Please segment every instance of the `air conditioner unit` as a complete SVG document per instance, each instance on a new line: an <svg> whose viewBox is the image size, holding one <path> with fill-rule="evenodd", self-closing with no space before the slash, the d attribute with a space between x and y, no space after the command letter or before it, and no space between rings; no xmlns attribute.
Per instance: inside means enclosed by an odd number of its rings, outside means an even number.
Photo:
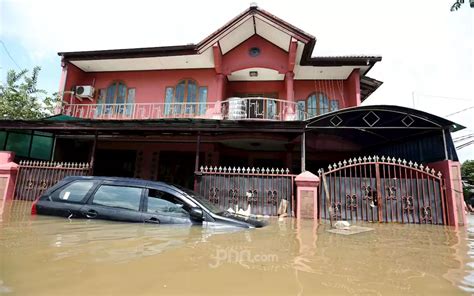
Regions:
<svg viewBox="0 0 474 296"><path fill-rule="evenodd" d="M80 99L85 98L92 100L94 96L94 87L88 85L85 85L81 86L76 86L75 89L75 96Z"/></svg>

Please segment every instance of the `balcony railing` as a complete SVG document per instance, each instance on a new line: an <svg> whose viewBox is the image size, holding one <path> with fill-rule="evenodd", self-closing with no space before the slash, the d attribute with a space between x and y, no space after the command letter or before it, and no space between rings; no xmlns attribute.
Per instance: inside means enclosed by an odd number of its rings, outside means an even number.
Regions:
<svg viewBox="0 0 474 296"><path fill-rule="evenodd" d="M307 118L307 114L298 107L296 103L277 99L258 97L260 98L230 98L222 102L202 103L145 103L123 104L66 104L61 107L61 114L79 118L92 119L121 120L143 120L150 119L183 118L222 119L233 120L303 120Z"/></svg>

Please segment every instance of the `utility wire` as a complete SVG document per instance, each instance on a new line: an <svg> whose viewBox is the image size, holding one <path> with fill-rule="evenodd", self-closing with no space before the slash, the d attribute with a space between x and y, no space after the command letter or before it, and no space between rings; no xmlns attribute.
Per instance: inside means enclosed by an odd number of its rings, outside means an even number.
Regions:
<svg viewBox="0 0 474 296"><path fill-rule="evenodd" d="M455 148L458 149L458 150L469 146L473 144L474 144L474 140L472 140L468 142L460 145Z"/></svg>
<svg viewBox="0 0 474 296"><path fill-rule="evenodd" d="M456 112L446 115L444 116L447 117L463 112L474 108L474 106L471 106L469 107Z"/></svg>
<svg viewBox="0 0 474 296"><path fill-rule="evenodd" d="M444 96L432 95L416 93L417 96L428 97L440 98L449 99L459 100L466 101L470 101L473 99L468 98L464 98L454 97Z"/></svg>
<svg viewBox="0 0 474 296"><path fill-rule="evenodd" d="M21 68L12 56L8 50L4 42L2 41L4 40L0 40L0 42L2 45L4 49L8 56L11 60L17 67L21 72L22 69Z"/></svg>

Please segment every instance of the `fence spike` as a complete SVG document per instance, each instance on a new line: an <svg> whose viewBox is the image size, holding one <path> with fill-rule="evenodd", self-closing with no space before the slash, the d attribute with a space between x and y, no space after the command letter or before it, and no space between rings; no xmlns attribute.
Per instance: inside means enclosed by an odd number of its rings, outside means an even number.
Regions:
<svg viewBox="0 0 474 296"><path fill-rule="evenodd" d="M322 173L322 169L318 169L317 174L318 172L318 174L320 177Z"/></svg>
<svg viewBox="0 0 474 296"><path fill-rule="evenodd" d="M328 165L328 169L331 170L332 168L332 166L330 165Z"/></svg>
<svg viewBox="0 0 474 296"><path fill-rule="evenodd" d="M90 165L87 161L86 166L86 168L89 168Z"/></svg>
<svg viewBox="0 0 474 296"><path fill-rule="evenodd" d="M407 164L407 161L404 159L403 158L402 164L405 165Z"/></svg>
<svg viewBox="0 0 474 296"><path fill-rule="evenodd" d="M232 172L235 173L236 172L236 168L235 165L232 169Z"/></svg>
<svg viewBox="0 0 474 296"><path fill-rule="evenodd" d="M385 158L386 159L384 155L381 157L382 162L385 162Z"/></svg>
<svg viewBox="0 0 474 296"><path fill-rule="evenodd" d="M200 169L200 171L203 172L204 170L204 168L201 164Z"/></svg>
<svg viewBox="0 0 474 296"><path fill-rule="evenodd" d="M340 160L338 163L339 168L340 167L342 167L342 162Z"/></svg>
<svg viewBox="0 0 474 296"><path fill-rule="evenodd" d="M426 171L427 172L429 173L430 169L427 165L425 169Z"/></svg>
<svg viewBox="0 0 474 296"><path fill-rule="evenodd" d="M247 173L251 172L250 171L250 167L247 167Z"/></svg>
<svg viewBox="0 0 474 296"><path fill-rule="evenodd" d="M367 156L369 157L367 158L370 163L372 160L371 156Z"/></svg>
<svg viewBox="0 0 474 296"><path fill-rule="evenodd" d="M353 159L349 158L348 163L351 164L352 164L352 160Z"/></svg>
<svg viewBox="0 0 474 296"><path fill-rule="evenodd" d="M396 163L396 161L397 161L395 157L392 158L392 163Z"/></svg>
<svg viewBox="0 0 474 296"><path fill-rule="evenodd" d="M411 168L413 166L413 162L410 160L408 164Z"/></svg>
<svg viewBox="0 0 474 296"><path fill-rule="evenodd" d="M362 159L359 155L358 162L361 163L362 161Z"/></svg>
<svg viewBox="0 0 474 296"><path fill-rule="evenodd" d="M415 168L418 168L418 165L416 161L413 165Z"/></svg>
<svg viewBox="0 0 474 296"><path fill-rule="evenodd" d="M240 173L240 167L237 167L236 172L239 173Z"/></svg>
<svg viewBox="0 0 474 296"><path fill-rule="evenodd" d="M376 154L374 157L374 161L378 162L379 160L379 158Z"/></svg>
<svg viewBox="0 0 474 296"><path fill-rule="evenodd" d="M274 174L275 170L274 172L274 168L271 168L271 174Z"/></svg>
<svg viewBox="0 0 474 296"><path fill-rule="evenodd" d="M335 162L333 165L333 169L336 169L337 168L337 164Z"/></svg>
<svg viewBox="0 0 474 296"><path fill-rule="evenodd" d="M422 165L421 163L419 167L422 171L424 168L423 163Z"/></svg>
<svg viewBox="0 0 474 296"><path fill-rule="evenodd" d="M260 168L257 167L256 169L256 173L259 174L260 174Z"/></svg>
<svg viewBox="0 0 474 296"><path fill-rule="evenodd" d="M435 175L436 171L432 168L431 167L430 173L433 175Z"/></svg>
<svg viewBox="0 0 474 296"><path fill-rule="evenodd" d="M263 166L261 169L261 173L264 174L265 172L265 168Z"/></svg>
<svg viewBox="0 0 474 296"><path fill-rule="evenodd" d="M214 170L216 173L218 169L217 166L214 166Z"/></svg>
<svg viewBox="0 0 474 296"><path fill-rule="evenodd" d="M208 170L207 164L204 168L204 172L207 172Z"/></svg>
<svg viewBox="0 0 474 296"><path fill-rule="evenodd" d="M387 162L391 162L391 159L389 155L386 159Z"/></svg>
<svg viewBox="0 0 474 296"><path fill-rule="evenodd" d="M251 169L252 174L255 173L255 168L253 166Z"/></svg>
<svg viewBox="0 0 474 296"><path fill-rule="evenodd" d="M399 157L397 160L398 164L401 164L402 161Z"/></svg>
<svg viewBox="0 0 474 296"><path fill-rule="evenodd" d="M223 172L226 173L227 169L224 165L223 170Z"/></svg>
<svg viewBox="0 0 474 296"><path fill-rule="evenodd" d="M289 170L290 169L286 168L285 173L288 174L289 174Z"/></svg>
<svg viewBox="0 0 474 296"><path fill-rule="evenodd" d="M438 170L437 176L440 177L442 176L442 173L439 171Z"/></svg>
<svg viewBox="0 0 474 296"><path fill-rule="evenodd" d="M222 172L222 167L220 165L218 168L219 173L220 172Z"/></svg>

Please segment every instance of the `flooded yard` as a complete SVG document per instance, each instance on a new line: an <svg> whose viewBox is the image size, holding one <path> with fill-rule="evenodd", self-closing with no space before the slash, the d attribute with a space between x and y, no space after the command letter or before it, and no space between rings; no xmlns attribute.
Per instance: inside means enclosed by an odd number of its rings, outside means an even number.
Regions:
<svg viewBox="0 0 474 296"><path fill-rule="evenodd" d="M17 203L8 205L0 223L0 294L15 295L100 295L169 294L260 295L264 294L285 295L468 295L474 292L474 234L470 234L469 228L456 229L444 226L359 223L360 226L373 227L374 231L348 236L327 233L328 225L290 219L284 221L272 220L270 226L260 229L243 230L179 226L162 226L94 221L41 216L29 216L30 204Z"/></svg>

